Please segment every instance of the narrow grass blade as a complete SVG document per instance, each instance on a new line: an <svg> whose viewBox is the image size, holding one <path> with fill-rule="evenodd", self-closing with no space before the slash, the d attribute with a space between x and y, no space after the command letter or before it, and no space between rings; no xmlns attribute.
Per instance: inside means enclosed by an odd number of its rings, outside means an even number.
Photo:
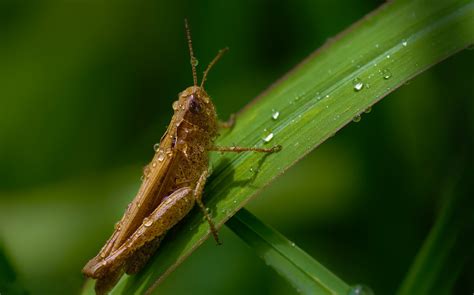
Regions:
<svg viewBox="0 0 474 295"><path fill-rule="evenodd" d="M398 295L419 294L417 295L430 294L453 294L452 287L466 261L473 255L474 243L474 216L473 212L474 204L474 191L472 187L472 180L474 176L472 165L469 169L458 169L464 173L459 177L454 177L448 185L445 191L445 197L446 201L436 222L419 252L413 264L401 286Z"/></svg>
<svg viewBox="0 0 474 295"><path fill-rule="evenodd" d="M264 261L268 265L275 269L278 273L291 283L294 288L303 294L348 294L350 287L309 255L278 232L263 223L245 209L242 209L236 214L226 223L230 229L251 246Z"/></svg>
<svg viewBox="0 0 474 295"><path fill-rule="evenodd" d="M366 17L335 38L313 54L240 112L234 129L220 137L217 143L222 146L238 145L243 146L263 146L282 145L283 149L278 153L265 156L254 153L244 153L236 155L213 155L211 161L214 171L207 184L204 199L216 223L220 227L255 195L273 180L300 159L362 113L369 107L416 75L474 42L474 1L447 1L405 0L390 2ZM124 277L113 291L114 294L134 294L151 293L156 286L200 245L209 235L209 229L198 210L193 210L189 216L169 234L147 268L136 276ZM272 118L274 111L280 112L277 119Z"/></svg>

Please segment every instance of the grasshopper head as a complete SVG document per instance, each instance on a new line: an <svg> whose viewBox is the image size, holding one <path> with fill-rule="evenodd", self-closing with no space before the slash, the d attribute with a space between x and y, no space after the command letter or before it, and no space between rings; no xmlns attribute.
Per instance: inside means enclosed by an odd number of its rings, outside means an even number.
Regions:
<svg viewBox="0 0 474 295"><path fill-rule="evenodd" d="M191 86L180 93L179 99L175 105L175 111L180 112L185 120L199 127L204 130L211 132L216 128L216 114L214 106L209 96L202 87L196 86Z"/></svg>

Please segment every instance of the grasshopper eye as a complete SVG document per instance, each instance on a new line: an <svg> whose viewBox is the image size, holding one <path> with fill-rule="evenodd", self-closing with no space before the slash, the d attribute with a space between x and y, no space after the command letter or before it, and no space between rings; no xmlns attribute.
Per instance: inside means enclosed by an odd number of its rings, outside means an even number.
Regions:
<svg viewBox="0 0 474 295"><path fill-rule="evenodd" d="M199 102L193 94L189 98L189 108L191 112L195 114L199 114L202 112L202 108Z"/></svg>

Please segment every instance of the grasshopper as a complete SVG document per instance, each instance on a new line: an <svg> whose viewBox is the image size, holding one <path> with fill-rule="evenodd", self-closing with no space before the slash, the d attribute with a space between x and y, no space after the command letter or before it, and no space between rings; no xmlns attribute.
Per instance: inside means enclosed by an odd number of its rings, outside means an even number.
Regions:
<svg viewBox="0 0 474 295"><path fill-rule="evenodd" d="M209 172L208 151L229 152L240 152L249 151L269 153L279 151L282 146L275 146L271 148L237 147L239 146L222 147L213 145L219 126L214 105L203 87L209 71L228 48L220 50L216 56L209 64L204 72L199 87L196 71L196 60L194 56L190 31L187 21L185 19L185 28L191 61L194 84L179 94L178 100L173 103L174 114L166 131L162 137L151 162L145 167L141 185L137 194L126 210L121 220L116 224L114 232L97 255L86 264L82 271L86 276L97 280L95 290L97 294L107 294L124 273L134 274L141 270L158 247L167 232L189 213L196 203L210 226L210 230L216 241L220 245L216 227L202 200L203 191ZM230 128L234 121L232 116L228 122L219 124L224 128Z"/></svg>

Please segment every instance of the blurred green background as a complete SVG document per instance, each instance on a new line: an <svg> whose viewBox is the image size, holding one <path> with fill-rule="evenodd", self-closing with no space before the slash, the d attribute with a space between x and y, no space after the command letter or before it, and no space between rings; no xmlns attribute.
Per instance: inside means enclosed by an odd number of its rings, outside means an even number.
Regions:
<svg viewBox="0 0 474 295"><path fill-rule="evenodd" d="M377 1L217 1L104 1L0 1L0 243L7 261L16 270L17 284L33 294L75 294L84 282L80 269L100 248L137 190L142 168L153 155L152 147L160 138L172 114L171 104L179 92L193 83L182 20L189 18L200 72L220 48L229 45L230 51L210 74L206 87L223 119L240 109L263 90L327 40L381 4ZM300 162L249 205L248 209L291 239L348 283L369 285L378 294L392 294L402 280L434 221L443 199L443 192L452 175L453 163L469 159L473 149L474 85L473 80L474 50L462 52L427 71L379 103L359 123L348 126ZM224 244L217 248L212 240L199 249L157 289L161 294L296 294L294 290L227 229L223 228L221 233ZM471 294L474 289L474 262L470 259L456 283L456 294ZM2 257L0 267L6 263Z"/></svg>

